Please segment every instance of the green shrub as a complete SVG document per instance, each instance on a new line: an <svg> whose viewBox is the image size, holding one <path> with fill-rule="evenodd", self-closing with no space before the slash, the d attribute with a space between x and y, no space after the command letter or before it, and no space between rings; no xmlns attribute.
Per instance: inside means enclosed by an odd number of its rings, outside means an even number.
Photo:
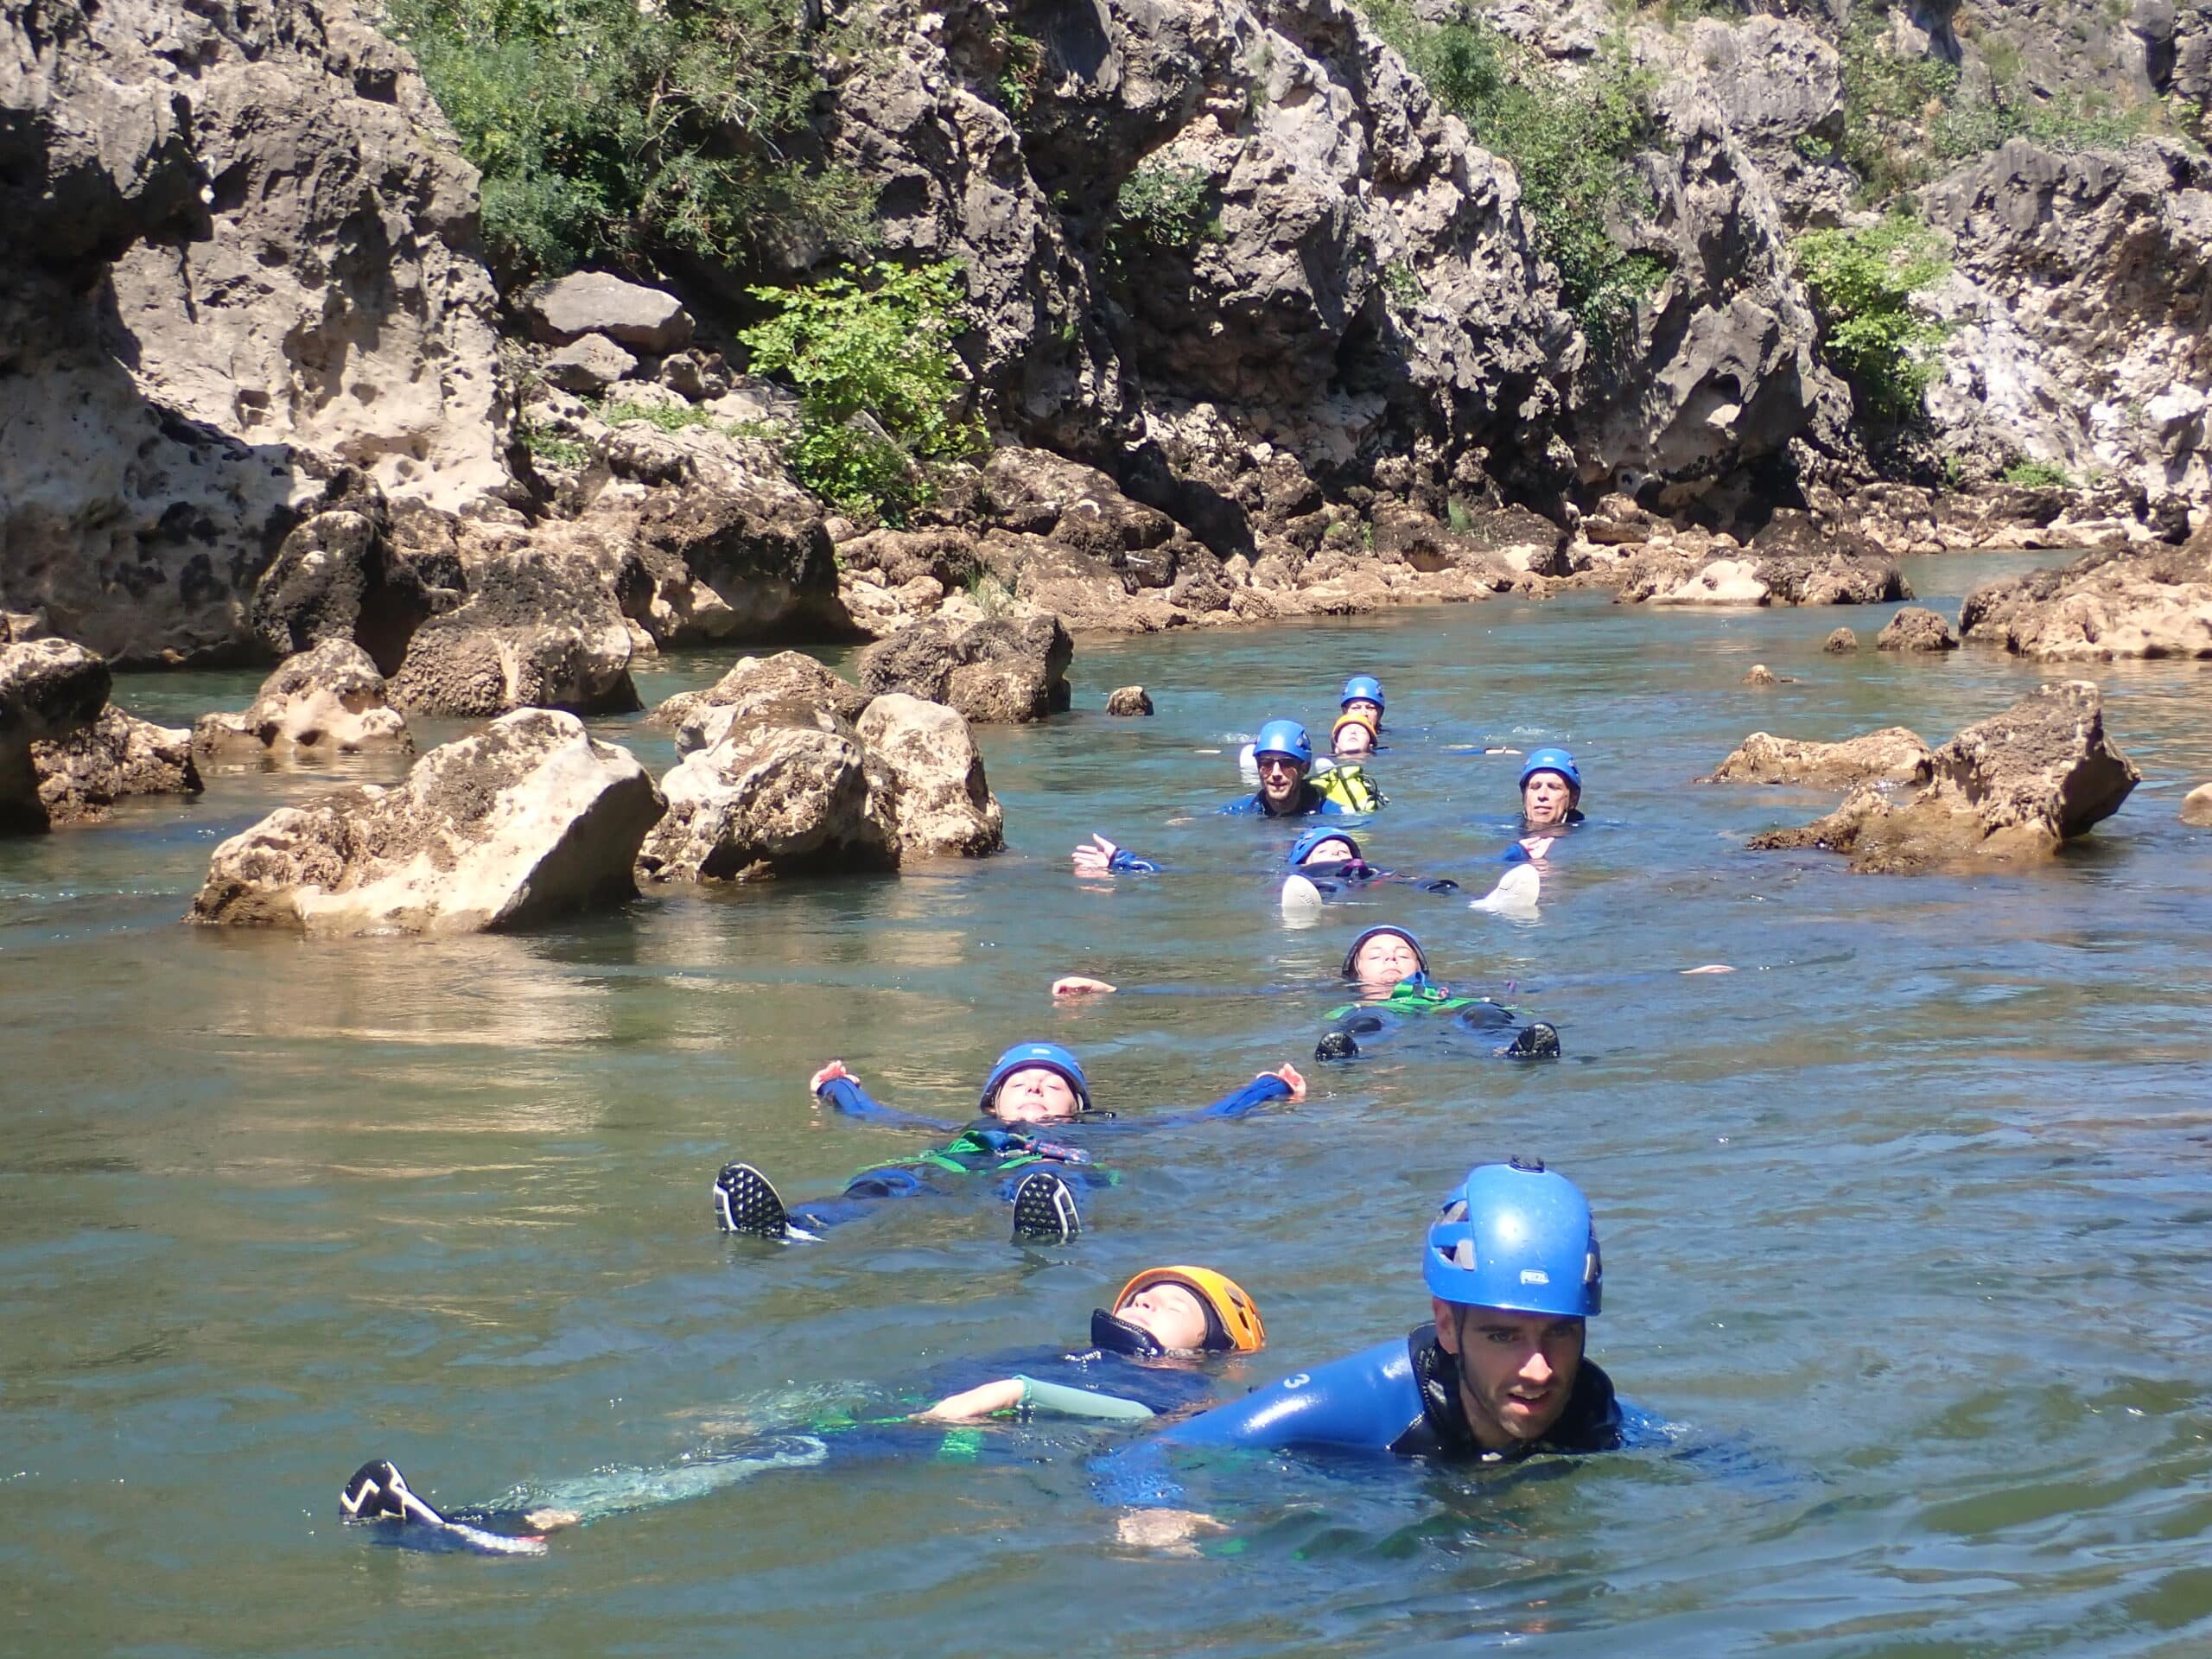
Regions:
<svg viewBox="0 0 2212 1659"><path fill-rule="evenodd" d="M931 497L928 463L971 453L984 442L976 423L956 413L964 387L950 343L965 321L960 266L947 262L912 268L879 263L859 282L840 276L793 290L755 287L753 296L777 308L777 315L740 334L757 372L786 375L802 397L800 431L786 446L786 455L800 481L854 518L899 523Z"/></svg>
<svg viewBox="0 0 2212 1659"><path fill-rule="evenodd" d="M559 467L573 469L585 465L591 457L590 447L574 440L562 437L548 429L525 418L518 425L519 435L525 448L532 457Z"/></svg>
<svg viewBox="0 0 2212 1659"><path fill-rule="evenodd" d="M664 431L671 432L711 423L711 416L703 410L696 406L639 403L624 400L603 402L594 410L598 418L610 426L632 421L644 421Z"/></svg>
<svg viewBox="0 0 2212 1659"><path fill-rule="evenodd" d="M1141 244L1164 250L1189 251L1203 242L1220 240L1223 230L1211 207L1211 181L1203 170L1148 157L1124 180L1118 192L1109 235L1109 245L1125 254Z"/></svg>
<svg viewBox="0 0 2212 1659"><path fill-rule="evenodd" d="M791 140L804 130L818 86L799 0L666 0L647 8L632 0L386 0L385 26L414 52L429 87L483 177L483 231L494 268L507 283L594 259L646 270L668 249L741 264L779 245L862 246L871 233L871 194L851 172L793 160Z"/></svg>
<svg viewBox="0 0 2212 1659"><path fill-rule="evenodd" d="M1944 334L1942 326L1912 311L1910 296L1944 276L1950 265L1934 232L1910 217L1897 215L1866 229L1812 231L1793 245L1796 266L1815 304L1827 358L1851 383L1865 412L1883 420L1904 421L1915 416L1935 368L1931 348Z"/></svg>
<svg viewBox="0 0 2212 1659"><path fill-rule="evenodd" d="M1659 283L1668 267L1657 257L1623 249L1608 233L1608 225L1649 206L1649 193L1629 160L1651 137L1643 104L1648 82L1618 49L1591 61L1579 79L1569 80L1473 13L1440 25L1423 22L1404 0L1364 0L1365 11L1377 30L1422 78L1439 103L1465 120L1476 141L1515 167L1539 248L1559 271L1562 296L1593 345L1603 350L1632 318L1635 302Z"/></svg>
<svg viewBox="0 0 2212 1659"><path fill-rule="evenodd" d="M2075 482L2065 469L2055 464L2023 458L2016 461L2004 469L2000 478L2007 484L2033 487L2072 488Z"/></svg>
<svg viewBox="0 0 2212 1659"><path fill-rule="evenodd" d="M1883 201L1923 181L1930 171L1926 137L1940 122L1959 85L1959 69L1941 58L1900 59L1890 53L1887 7L1871 4L1856 10L1840 45L1846 118L1842 158L1862 181L1862 193L1868 200Z"/></svg>

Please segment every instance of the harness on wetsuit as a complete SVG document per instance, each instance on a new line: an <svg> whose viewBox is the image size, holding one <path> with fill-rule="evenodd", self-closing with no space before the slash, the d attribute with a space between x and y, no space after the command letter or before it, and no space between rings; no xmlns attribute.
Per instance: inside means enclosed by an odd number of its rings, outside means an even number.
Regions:
<svg viewBox="0 0 2212 1659"><path fill-rule="evenodd" d="M1430 981L1425 973L1417 973L1396 983L1386 995L1342 1006L1328 1012L1327 1018L1339 1021L1366 1012L1414 1014L1456 1012L1479 1006L1497 1008L1508 1014L1516 1012L1487 996L1456 995L1447 987Z"/></svg>
<svg viewBox="0 0 2212 1659"><path fill-rule="evenodd" d="M1311 777L1308 784L1325 800L1332 802L1348 812L1369 813L1388 804L1388 799L1367 776L1362 765L1357 762L1338 763Z"/></svg>
<svg viewBox="0 0 2212 1659"><path fill-rule="evenodd" d="M1091 1155L1083 1148L1041 1139L1025 1132L997 1127L988 1120L972 1124L949 1143L918 1154L879 1161L862 1175L881 1168L925 1166L964 1174L996 1173L1046 1162L1089 1165Z"/></svg>

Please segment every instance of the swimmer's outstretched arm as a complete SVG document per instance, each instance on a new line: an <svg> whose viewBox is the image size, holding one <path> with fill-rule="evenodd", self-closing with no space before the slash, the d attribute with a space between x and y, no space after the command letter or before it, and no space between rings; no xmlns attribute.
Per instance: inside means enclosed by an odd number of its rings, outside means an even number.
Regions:
<svg viewBox="0 0 2212 1659"><path fill-rule="evenodd" d="M810 1091L817 1103L826 1102L839 1113L876 1123L939 1131L957 1130L960 1125L908 1112L873 1100L840 1060L832 1060L810 1078Z"/></svg>
<svg viewBox="0 0 2212 1659"><path fill-rule="evenodd" d="M1163 1115L1120 1117L1096 1127L1104 1130L1151 1129L1186 1125L1204 1121L1241 1117L1277 1100L1302 1101L1307 1093L1305 1079L1293 1065L1287 1064L1274 1071L1258 1074L1254 1079L1205 1107Z"/></svg>
<svg viewBox="0 0 2212 1659"><path fill-rule="evenodd" d="M1103 836L1094 833L1089 845L1079 845L1071 853L1074 871L1078 876L1101 876L1159 873L1161 867L1154 861L1135 856Z"/></svg>
<svg viewBox="0 0 2212 1659"><path fill-rule="evenodd" d="M914 1415L918 1421L971 1421L1007 1412L1020 1410L1093 1420L1130 1421L1147 1420L1157 1414L1149 1406L1123 1397L1019 1376L988 1382L944 1399Z"/></svg>

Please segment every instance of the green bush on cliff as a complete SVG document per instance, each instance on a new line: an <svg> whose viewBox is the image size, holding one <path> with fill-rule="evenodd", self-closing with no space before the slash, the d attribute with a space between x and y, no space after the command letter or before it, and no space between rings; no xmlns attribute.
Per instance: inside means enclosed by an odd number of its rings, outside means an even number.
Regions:
<svg viewBox="0 0 2212 1659"><path fill-rule="evenodd" d="M1628 251L1608 234L1608 225L1630 217L1648 202L1648 191L1630 160L1649 140L1643 77L1619 51L1600 54L1572 80L1497 32L1486 20L1471 11L1441 25L1425 22L1405 0L1363 0L1369 20L1423 79L1439 103L1465 121L1477 142L1510 163L1517 173L1539 250L1559 270L1562 296L1595 346L1608 346L1632 319L1634 302L1657 284L1666 266L1650 254Z"/></svg>
<svg viewBox="0 0 2212 1659"><path fill-rule="evenodd" d="M975 422L957 413L965 385L950 342L964 325L963 276L957 263L947 262L912 268L879 262L859 281L839 276L797 289L753 288L753 297L776 308L776 315L741 333L756 372L785 375L797 386L801 398L801 429L786 445L786 455L800 482L855 518L899 523L931 497L928 463L962 456L982 447L983 435Z"/></svg>
<svg viewBox="0 0 2212 1659"><path fill-rule="evenodd" d="M797 0L385 0L385 26L415 54L429 88L483 176L483 221L488 254L506 283L601 259L647 271L663 250L744 264L769 246L862 246L870 236L871 194L850 172L795 159L819 85Z"/></svg>
<svg viewBox="0 0 2212 1659"><path fill-rule="evenodd" d="M1202 168L1173 164L1158 157L1143 161L1123 181L1117 193L1108 241L1116 251L1127 251L1135 244L1180 251L1192 251L1202 242L1220 240L1223 228L1211 205L1211 181Z"/></svg>
<svg viewBox="0 0 2212 1659"><path fill-rule="evenodd" d="M1925 225L1897 214L1863 230L1821 230L1807 233L1793 245L1796 266L1815 302L1821 326L1822 347L1830 363L1850 381L1866 413L1887 421L1913 418L1936 369L1931 349L1945 333L1941 325L1911 310L1910 296L1941 278L1950 268L1939 238Z"/></svg>

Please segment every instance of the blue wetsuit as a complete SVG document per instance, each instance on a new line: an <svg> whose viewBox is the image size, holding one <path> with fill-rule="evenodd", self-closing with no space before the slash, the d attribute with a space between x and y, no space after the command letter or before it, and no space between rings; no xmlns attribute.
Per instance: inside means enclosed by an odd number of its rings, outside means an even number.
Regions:
<svg viewBox="0 0 2212 1659"><path fill-rule="evenodd" d="M1326 797L1309 780L1301 780L1297 804L1282 811L1274 811L1268 807L1263 796L1257 792L1229 804L1220 809L1221 815L1274 817L1281 817L1320 814L1357 816L1351 809Z"/></svg>
<svg viewBox="0 0 2212 1659"><path fill-rule="evenodd" d="M1420 878L1376 868L1362 858L1347 861L1325 861L1294 868L1294 873L1304 875L1324 896L1332 896L1340 890L1357 891L1376 882L1404 882L1427 893L1440 894L1459 891L1459 884L1451 878Z"/></svg>
<svg viewBox="0 0 2212 1659"><path fill-rule="evenodd" d="M1525 1011L1484 996L1458 995L1419 972L1399 983L1388 993L1331 1009L1331 1032L1355 1039L1351 1052L1330 1052L1327 1036L1317 1058L1349 1058L1363 1045L1388 1033L1414 1029L1421 1022L1443 1014L1452 1025L1486 1041L1491 1052L1521 1058L1556 1058L1556 1041L1523 1052L1514 1041L1538 1023Z"/></svg>
<svg viewBox="0 0 2212 1659"><path fill-rule="evenodd" d="M1034 1130L1077 1128L1086 1135L1168 1128L1243 1116L1270 1102L1289 1096L1290 1086L1280 1077L1263 1075L1203 1108L1130 1120L1096 1111L1052 1127L1014 1125L985 1116L965 1127L908 1112L875 1101L852 1078L833 1078L817 1092L841 1114L886 1125L955 1133L954 1140L906 1160L870 1167L853 1177L839 1198L806 1204L791 1211L792 1222L812 1231L865 1216L880 1200L954 1192L966 1175L994 1175L999 1197L1010 1201L1020 1179L1035 1168L1049 1166L1077 1188L1090 1189L1117 1184L1118 1174L1093 1162L1089 1150Z"/></svg>
<svg viewBox="0 0 2212 1659"><path fill-rule="evenodd" d="M1583 825L1586 822L1585 816L1578 810L1571 809L1563 823L1530 828L1524 818L1520 837L1512 842L1500 857L1500 861L1516 863L1530 861L1530 855L1522 844L1523 840L1546 837L1556 839Z"/></svg>

